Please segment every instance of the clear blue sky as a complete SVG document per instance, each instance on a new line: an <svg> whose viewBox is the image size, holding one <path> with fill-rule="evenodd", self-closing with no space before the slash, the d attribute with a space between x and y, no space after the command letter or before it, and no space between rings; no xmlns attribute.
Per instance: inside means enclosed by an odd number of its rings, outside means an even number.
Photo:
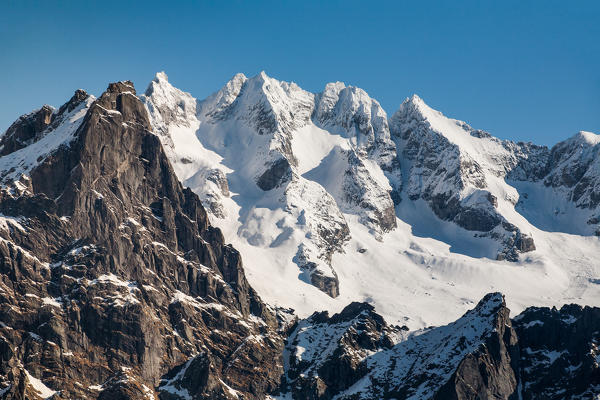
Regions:
<svg viewBox="0 0 600 400"><path fill-rule="evenodd" d="M251 76L263 70L275 78L293 81L309 91L320 91L327 82L338 80L363 88L391 114L406 97L416 92L431 106L499 137L551 145L583 129L600 133L600 1L389 1L318 1L227 2L105 1L97 2L4 0L0 6L0 131L4 131L18 116L46 103L59 106L79 87L99 95L110 81L131 79L141 93L157 71L165 70L173 84L201 99L222 86L237 71Z"/></svg>

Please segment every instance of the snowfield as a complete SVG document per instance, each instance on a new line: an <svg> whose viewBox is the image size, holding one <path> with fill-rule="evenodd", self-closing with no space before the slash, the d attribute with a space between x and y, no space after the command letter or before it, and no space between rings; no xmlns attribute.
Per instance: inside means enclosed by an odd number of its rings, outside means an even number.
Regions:
<svg viewBox="0 0 600 400"><path fill-rule="evenodd" d="M308 93L292 83L279 82L263 73L250 79L238 73L222 90L199 103L189 94L173 87L163 72L158 74L142 98L148 109L155 133L159 136L179 178L200 196L209 209L211 220L242 254L249 281L267 303L295 309L301 318L323 308L336 313L352 301L369 301L387 321L415 329L454 321L488 292L503 292L514 316L528 306L558 306L565 303L600 304L600 243L589 220L597 212L595 207L582 208L569 199L570 187L543 183L548 171L542 169L551 152L539 146L501 141L431 109L416 95L401 106L418 112L418 123L427 128L427 135L412 136L404 129L409 123L395 115L388 126L387 114L364 91L338 83L328 85L322 94ZM444 219L432 210L435 193L458 197L462 208L488 214L502 222L491 231L467 230L452 218ZM536 244L533 251L519 251L516 263L494 259L514 234L530 236ZM313 282L314 275L338 280L339 296L333 297ZM596 164L598 135L585 133L586 157ZM427 170L433 158L448 174ZM263 191L256 182L268 182L269 188Z"/></svg>

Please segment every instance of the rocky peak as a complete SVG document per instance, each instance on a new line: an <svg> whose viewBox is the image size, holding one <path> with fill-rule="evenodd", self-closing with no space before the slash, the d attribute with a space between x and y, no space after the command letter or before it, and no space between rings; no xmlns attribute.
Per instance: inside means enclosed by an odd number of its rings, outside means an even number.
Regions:
<svg viewBox="0 0 600 400"><path fill-rule="evenodd" d="M84 90L78 89L74 94L69 101L64 104L57 110L48 105L44 105L39 109L22 116L10 126L0 139L0 156L5 156L38 141L49 132L55 129L62 123L65 116L69 114L77 107L85 101L89 96Z"/></svg>
<svg viewBox="0 0 600 400"><path fill-rule="evenodd" d="M571 200L577 202L585 190L584 187L589 187L590 181L597 180L600 169L597 159L600 152L600 136L589 132L580 132L570 138L553 146L551 150L548 165L549 172L544 181L547 186L571 188L575 189L571 194ZM597 202L587 202L584 206L595 207ZM580 183L582 184L578 189L574 187ZM590 200L589 194L584 200Z"/></svg>
<svg viewBox="0 0 600 400"><path fill-rule="evenodd" d="M60 107L56 115L62 115L66 112L71 112L80 104L90 96L85 90L81 89L77 89L74 94L69 101Z"/></svg>
<svg viewBox="0 0 600 400"><path fill-rule="evenodd" d="M51 123L54 110L51 106L45 105L42 108L22 116L10 126L2 136L0 142L0 155L3 156L18 150L39 139L44 131Z"/></svg>
<svg viewBox="0 0 600 400"><path fill-rule="evenodd" d="M317 95L317 102L314 117L322 126L338 126L344 130L347 134L360 134L365 136L356 138L360 144L362 140L369 140L372 142L381 135L389 137L389 131L386 114L377 101L373 99L362 89L352 86L347 87L341 82L327 84L325 90Z"/></svg>
<svg viewBox="0 0 600 400"><path fill-rule="evenodd" d="M316 95L316 103L313 118L316 124L322 126L351 139L357 151L376 159L384 170L390 172L394 169L399 169L397 164L395 144L391 141L387 115L377 101L373 99L362 89L339 82L327 84L324 91Z"/></svg>
<svg viewBox="0 0 600 400"><path fill-rule="evenodd" d="M373 307L365 303L355 302L345 307L341 312L330 317L327 313L316 313L307 319L300 321L288 340L287 352L288 364L282 390L291 393L294 399L330 399L346 390L365 376L369 371L368 356L374 352L392 348L398 329L387 325L381 316L375 313Z"/></svg>
<svg viewBox="0 0 600 400"><path fill-rule="evenodd" d="M342 90L346 88L346 85L342 82L339 81L326 84L325 89L316 96L316 105L313 119L314 118L321 124L326 124L333 115L333 111L339 99L339 95Z"/></svg>
<svg viewBox="0 0 600 400"><path fill-rule="evenodd" d="M61 147L66 146L75 138L77 130L82 123L88 110L95 98L86 94L82 91L77 91L71 99L56 112L49 116L51 123L42 131L31 130L30 119L21 117L13 126L17 129L11 130L1 140L9 146L3 148L8 152L0 158L0 168L2 172L0 178L3 187L14 193L21 193L25 191L31 191L29 174L32 170ZM9 148L16 149L8 154ZM21 140L26 137L30 139Z"/></svg>
<svg viewBox="0 0 600 400"><path fill-rule="evenodd" d="M222 122L226 124L238 124L231 134L239 137L226 139L244 143L252 142L248 130L264 138L256 141L264 142L265 148L257 149L260 154L241 154L254 180L260 183L259 187L266 191L279 187L289 180L293 172L291 168L298 164L291 147L292 132L304 126L309 122L314 102L314 95L299 88L296 84L275 80L262 72L251 78L247 79L239 73L219 91L200 103L198 115L201 121L213 125ZM217 138L222 142L226 138Z"/></svg>
<svg viewBox="0 0 600 400"><path fill-rule="evenodd" d="M508 186L504 180L508 177L515 179L535 179L546 170L547 149L540 146L499 140L482 131L473 129L465 122L449 118L427 106L422 99L415 95L405 100L390 120L391 132L409 165L408 178L407 193L412 200L424 199L439 218L453 222L466 230L484 232L477 235L490 237L501 243L496 258L517 261L519 253L534 250L533 239L500 212L499 202L508 202L509 208L516 204L518 197L516 190ZM528 243L524 247L519 243Z"/></svg>
<svg viewBox="0 0 600 400"><path fill-rule="evenodd" d="M239 253L225 242L221 232L212 226L198 197L179 183L156 135L152 134L146 110L129 81L110 84L106 92L85 109L67 146L58 146L30 169L30 190L19 194L4 193L0 198L0 212L22 222L21 229L1 228L2 279L0 283L1 345L0 384L6 399L22 398L32 385L30 375L64 398L139 398L159 394L175 399L184 392L198 398L209 396L259 398L276 388L281 371L280 355L283 344L275 317L246 281ZM180 379L172 379L182 367L195 358L198 362ZM22 149L33 152L40 141ZM270 360L266 366L256 354ZM1 294L21 293L16 297Z"/></svg>

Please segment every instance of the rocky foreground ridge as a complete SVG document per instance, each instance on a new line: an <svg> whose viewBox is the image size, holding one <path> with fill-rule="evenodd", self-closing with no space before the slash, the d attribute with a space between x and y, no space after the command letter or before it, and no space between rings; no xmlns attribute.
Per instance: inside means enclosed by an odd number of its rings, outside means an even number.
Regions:
<svg viewBox="0 0 600 400"><path fill-rule="evenodd" d="M18 119L1 138L0 251L0 395L4 399L250 399L278 398L313 399L437 398L442 399L590 398L600 392L598 342L600 338L600 309L572 305L557 309L531 308L511 320L502 295L493 292L456 322L440 327L411 332L405 327L390 325L367 303L353 303L337 314L318 313L299 321L291 311L267 306L247 282L239 253L225 242L220 230L210 225L207 212L198 196L179 182L170 161L131 82L114 83L97 99L80 90L60 109L43 108Z"/></svg>

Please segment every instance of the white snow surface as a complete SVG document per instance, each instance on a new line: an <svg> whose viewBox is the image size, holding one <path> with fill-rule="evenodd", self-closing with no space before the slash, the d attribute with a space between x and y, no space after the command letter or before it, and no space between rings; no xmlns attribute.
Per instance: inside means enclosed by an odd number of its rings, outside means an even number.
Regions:
<svg viewBox="0 0 600 400"><path fill-rule="evenodd" d="M30 384L37 393L44 399L50 398L52 396L57 392L49 388L39 379L34 377L25 369L25 373Z"/></svg>
<svg viewBox="0 0 600 400"><path fill-rule="evenodd" d="M453 322L487 293L501 291L514 315L528 306L558 306L565 303L598 304L600 295L600 264L595 261L600 251L599 239L561 224L552 230L553 220L541 214L544 224L521 210L520 194L524 189L506 178L509 167L516 164L516 153L496 138L472 136L466 123L445 117L414 96L412 100L441 139L456 145L460 159L471 159L484 167L479 171L487 189L497 197L499 214L534 238L537 250L523 254L518 262L497 261L489 258L498 248L491 238L480 238L452 223L440 220L423 200L409 200L410 191L418 190L418 174L409 173L411 165L402 158L402 148L398 146L403 176L402 202L394 208L396 228L386 232L373 222L373 214L390 205L389 190L399 184L400 172L387 168L396 157L396 143L391 142L386 113L364 91L338 83L328 85L322 94L310 94L293 83L280 82L262 73L250 79L238 73L221 90L200 103L189 94L172 87L164 73L158 73L144 97L155 133L159 136L179 178L209 204L211 223L221 228L225 236L243 256L245 271L251 284L267 303L294 308L301 318L323 308L336 313L351 301L369 301L389 323L399 323L413 329ZM293 259L304 247L325 274L334 271L339 279L340 295L334 299L313 286ZM272 190L262 191L255 182L274 159L287 158L291 169L291 180ZM326 261L324 230L340 229L346 224L350 232L338 249L329 251L331 262ZM343 189L348 175L367 189L361 194ZM476 187L467 185L460 196L467 201L478 202ZM346 154L355 155L361 165L349 172ZM577 213L565 202L565 222ZM438 190L456 190L440 180ZM584 135L588 143L598 143L594 134ZM225 177L227 191L220 180L205 177ZM543 198L542 193L528 198Z"/></svg>

